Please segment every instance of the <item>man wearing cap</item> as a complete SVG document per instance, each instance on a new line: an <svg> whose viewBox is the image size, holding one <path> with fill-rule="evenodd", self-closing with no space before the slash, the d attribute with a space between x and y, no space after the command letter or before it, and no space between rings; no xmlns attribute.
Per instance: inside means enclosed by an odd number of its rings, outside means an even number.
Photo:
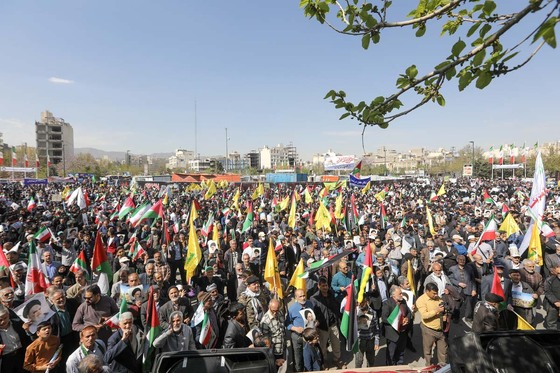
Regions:
<svg viewBox="0 0 560 373"><path fill-rule="evenodd" d="M137 329L136 325L133 324L133 316L131 312L124 312L119 317L119 329L109 338L105 357L105 361L110 365L112 372L117 373L133 373L142 371L142 359L144 348L145 339L143 333Z"/></svg>
<svg viewBox="0 0 560 373"><path fill-rule="evenodd" d="M458 234L454 234L453 236L452 234L452 238L453 244L452 242L453 247L455 247L460 255L467 255L468 251L464 244L463 238L462 236Z"/></svg>
<svg viewBox="0 0 560 373"><path fill-rule="evenodd" d="M528 323L533 324L534 309L537 303L538 296L529 285L521 280L520 270L512 267L509 271L509 276L512 282L512 294L511 301L514 311L526 320Z"/></svg>
<svg viewBox="0 0 560 373"><path fill-rule="evenodd" d="M503 260L506 270L512 269L521 269L522 267L521 260L521 256L518 249L516 245L512 243L509 247L509 256L507 257Z"/></svg>
<svg viewBox="0 0 560 373"><path fill-rule="evenodd" d="M500 260L496 260L494 263L494 271L496 271L503 289L505 297L505 301L509 304L511 303L511 287L512 283L510 279L505 275L505 264ZM494 276L493 272L483 277L481 283L481 296L484 300L486 295L491 292Z"/></svg>
<svg viewBox="0 0 560 373"><path fill-rule="evenodd" d="M476 302L477 296L476 284L471 272L466 267L466 257L463 255L458 255L457 260L458 264L449 268L449 278L451 282L459 291L464 296L465 300L462 304L464 308L464 318L467 323L472 323L473 318L474 306Z"/></svg>
<svg viewBox="0 0 560 373"><path fill-rule="evenodd" d="M164 330L168 328L171 321L170 316L175 311L180 311L185 317L184 321L188 324L193 316L194 311L188 298L181 296L178 287L174 285L171 285L168 290L169 301L159 308L158 314L159 316L161 326Z"/></svg>
<svg viewBox="0 0 560 373"><path fill-rule="evenodd" d="M247 279L247 288L239 297L238 301L246 307L247 323L250 329L258 326L263 316L267 309L269 300L268 298L261 289L259 278L253 275Z"/></svg>
<svg viewBox="0 0 560 373"><path fill-rule="evenodd" d="M498 309L499 303L503 302L504 298L496 294L488 292L490 293L485 294L484 301L478 302L475 306L472 328L472 332L477 333L497 331L499 326L499 314Z"/></svg>
<svg viewBox="0 0 560 373"><path fill-rule="evenodd" d="M214 275L214 267L210 266L205 267L204 276L201 276L196 279L193 279L193 281L198 287L200 291L205 291L208 286L212 284L215 284L217 288L219 294L223 295L224 285L220 277Z"/></svg>
<svg viewBox="0 0 560 373"><path fill-rule="evenodd" d="M547 312L545 319L545 329L557 330L559 325L558 320L560 317L560 263L555 263L550 269L551 275L545 280L544 289L545 298L544 299L544 307Z"/></svg>

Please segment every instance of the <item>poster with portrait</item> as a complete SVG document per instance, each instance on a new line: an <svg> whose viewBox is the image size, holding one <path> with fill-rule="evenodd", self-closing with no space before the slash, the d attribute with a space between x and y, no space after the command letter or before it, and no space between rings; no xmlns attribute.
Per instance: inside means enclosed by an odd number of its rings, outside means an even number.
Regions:
<svg viewBox="0 0 560 373"><path fill-rule="evenodd" d="M369 330L371 326L371 324L373 320L373 315L371 315L363 313L364 314L360 314L357 318L358 324L358 329L361 330Z"/></svg>
<svg viewBox="0 0 560 373"><path fill-rule="evenodd" d="M139 296L144 297L145 293L146 295L149 289L149 286L145 285L139 285L132 287L131 287L127 284L121 284L120 286L120 290L121 298L124 296L128 304L129 303L134 303L135 296L137 299L138 297ZM136 294L140 291L140 295Z"/></svg>
<svg viewBox="0 0 560 373"><path fill-rule="evenodd" d="M414 294L412 291L408 290L402 289L402 295L404 300L405 300L408 307L411 311L413 309L414 301Z"/></svg>
<svg viewBox="0 0 560 373"><path fill-rule="evenodd" d="M314 328L316 327L315 323L316 319L316 316L314 312L311 308L305 308L299 311L299 312L302 317L304 321L304 328Z"/></svg>
<svg viewBox="0 0 560 373"><path fill-rule="evenodd" d="M516 291L512 291L512 305L516 307L527 308L531 308L535 305L536 299L529 293L520 292Z"/></svg>
<svg viewBox="0 0 560 373"><path fill-rule="evenodd" d="M49 319L54 315L54 311L50 307L45 297L44 293L39 293L34 295L28 300L19 306L14 310L20 319L25 323L30 323L29 328L29 333L36 334L38 324Z"/></svg>

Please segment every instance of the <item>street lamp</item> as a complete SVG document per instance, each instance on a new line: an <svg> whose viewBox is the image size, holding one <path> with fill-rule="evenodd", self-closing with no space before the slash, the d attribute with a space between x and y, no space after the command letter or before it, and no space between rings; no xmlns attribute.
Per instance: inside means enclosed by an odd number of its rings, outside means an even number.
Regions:
<svg viewBox="0 0 560 373"><path fill-rule="evenodd" d="M475 174L474 169L475 152L475 143L474 141L470 141L470 142L472 145L472 176L473 178Z"/></svg>
<svg viewBox="0 0 560 373"><path fill-rule="evenodd" d="M228 143L229 139L228 134L228 130L229 129L225 128L225 132L226 138L225 137L226 142L226 146L225 163L225 171L227 174L228 170L228 161L229 157L228 152Z"/></svg>

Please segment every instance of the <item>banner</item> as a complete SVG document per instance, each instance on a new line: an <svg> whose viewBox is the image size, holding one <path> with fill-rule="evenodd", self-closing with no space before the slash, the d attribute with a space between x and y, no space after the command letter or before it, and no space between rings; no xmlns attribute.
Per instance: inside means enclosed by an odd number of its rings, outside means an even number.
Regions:
<svg viewBox="0 0 560 373"><path fill-rule="evenodd" d="M28 178L24 179L24 186L35 185L44 185L48 184L48 179L26 179Z"/></svg>
<svg viewBox="0 0 560 373"><path fill-rule="evenodd" d="M324 171L343 170L353 170L356 163L356 158L352 155L345 156L335 156L325 157L324 166Z"/></svg>
<svg viewBox="0 0 560 373"><path fill-rule="evenodd" d="M492 165L492 169L522 169L524 168L524 164L522 163L518 164L514 164L500 165L498 164Z"/></svg>
<svg viewBox="0 0 560 373"><path fill-rule="evenodd" d="M349 175L349 182L350 186L354 187L363 188L370 182L371 178L372 177L364 178L356 178L355 176L351 175Z"/></svg>
<svg viewBox="0 0 560 373"><path fill-rule="evenodd" d="M29 168L21 167L0 167L0 171L9 172L22 172L26 173L27 172L31 173L32 172L36 172L36 168L32 168L28 167Z"/></svg>

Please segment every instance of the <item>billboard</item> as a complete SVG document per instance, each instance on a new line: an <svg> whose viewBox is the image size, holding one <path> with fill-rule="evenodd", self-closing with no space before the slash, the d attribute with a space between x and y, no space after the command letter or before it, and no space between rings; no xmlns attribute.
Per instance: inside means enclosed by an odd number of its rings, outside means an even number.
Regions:
<svg viewBox="0 0 560 373"><path fill-rule="evenodd" d="M327 171L342 170L346 170L350 171L354 169L357 160L354 155L347 155L343 156L333 156L325 157L324 166L324 170Z"/></svg>

